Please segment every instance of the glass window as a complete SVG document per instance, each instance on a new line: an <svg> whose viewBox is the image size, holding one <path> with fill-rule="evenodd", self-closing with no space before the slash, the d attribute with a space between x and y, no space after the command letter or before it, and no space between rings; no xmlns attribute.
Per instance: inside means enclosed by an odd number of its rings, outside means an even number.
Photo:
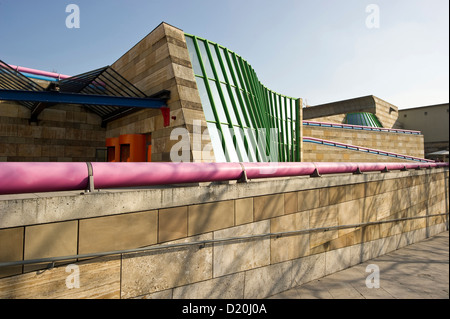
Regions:
<svg viewBox="0 0 450 319"><path fill-rule="evenodd" d="M186 36L186 41L190 58L194 71L195 74L203 76L198 57L197 52L195 48L194 39L190 37Z"/></svg>
<svg viewBox="0 0 450 319"><path fill-rule="evenodd" d="M250 162L258 162L256 154L257 150L256 145L256 138L254 134L254 130L250 128L244 128L244 135L247 141L247 152L249 159Z"/></svg>
<svg viewBox="0 0 450 319"><path fill-rule="evenodd" d="M249 126L246 119L242 108L244 108L246 107L241 105L238 97L238 88L236 88L232 87L231 89L233 96L234 102L235 100L237 110L243 126Z"/></svg>
<svg viewBox="0 0 450 319"><path fill-rule="evenodd" d="M224 65L226 76L228 80L228 83L232 85L235 85L228 65L227 55L228 55L224 48L219 48L219 51L221 55L222 60Z"/></svg>
<svg viewBox="0 0 450 319"><path fill-rule="evenodd" d="M202 104L202 106L205 116L206 120L209 121L216 122L216 121L212 108L209 98L208 94L204 81L204 79L196 76L196 80L201 100Z"/></svg>
<svg viewBox="0 0 450 319"><path fill-rule="evenodd" d="M228 120L224 111L224 107L221 100L219 92L217 88L216 81L210 80L209 79L209 84L212 96L213 96L214 105L219 118L218 121L222 123L228 123Z"/></svg>
<svg viewBox="0 0 450 319"><path fill-rule="evenodd" d="M213 61L214 67L217 73L219 81L224 82L225 82L225 78L224 78L221 66L218 58L217 55L215 46L213 44L209 43L209 47Z"/></svg>
<svg viewBox="0 0 450 319"><path fill-rule="evenodd" d="M238 127L233 127L234 134L236 138L236 142L238 149L238 153L240 154L240 158L242 162L249 162L249 160L245 146L244 139L245 136L242 128Z"/></svg>
<svg viewBox="0 0 450 319"><path fill-rule="evenodd" d="M223 95L225 100L225 105L224 106L228 112L229 115L232 123L234 125L240 125L236 117L233 106L232 102L230 99L227 86L226 84L221 83L221 87Z"/></svg>
<svg viewBox="0 0 450 319"><path fill-rule="evenodd" d="M231 132L232 130L226 125L222 124L221 126L222 130L223 138L225 142L225 152L228 156L229 162L239 162L239 158L236 151L233 140L233 135Z"/></svg>
<svg viewBox="0 0 450 319"><path fill-rule="evenodd" d="M239 70L240 69L236 69L235 61L236 57L233 55L232 54L230 58L231 66L231 70L236 76L236 80L237 78L238 83L235 84L241 89L245 89L245 87L243 83L241 83L240 77L242 77L242 75Z"/></svg>
<svg viewBox="0 0 450 319"><path fill-rule="evenodd" d="M243 62L242 59L238 58L236 61L237 63L236 68L240 70L243 82L241 85L244 90L248 92L251 92L248 87L247 84L248 79L246 71L243 66Z"/></svg>
<svg viewBox="0 0 450 319"><path fill-rule="evenodd" d="M258 161L263 162L267 162L267 155L266 151L268 147L267 139L266 138L266 131L270 131L264 128L259 128L256 130L254 130L257 140L258 160Z"/></svg>
<svg viewBox="0 0 450 319"><path fill-rule="evenodd" d="M212 145L214 151L215 161L218 162L227 162L222 146L222 139L220 131L217 129L216 124L207 122L207 125Z"/></svg>
<svg viewBox="0 0 450 319"><path fill-rule="evenodd" d="M204 41L200 40L197 40L198 44L201 55L202 60L206 71L207 77L214 79L214 76L210 62L207 52L206 47Z"/></svg>
<svg viewBox="0 0 450 319"><path fill-rule="evenodd" d="M290 121L291 117L291 107L292 109L291 103L291 99L286 99L287 104L286 105L287 115L287 119L289 119Z"/></svg>

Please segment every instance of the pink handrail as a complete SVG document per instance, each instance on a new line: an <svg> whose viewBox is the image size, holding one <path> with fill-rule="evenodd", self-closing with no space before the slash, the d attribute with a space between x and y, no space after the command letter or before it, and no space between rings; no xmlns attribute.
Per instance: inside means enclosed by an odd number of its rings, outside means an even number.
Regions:
<svg viewBox="0 0 450 319"><path fill-rule="evenodd" d="M311 124L321 126L329 126L341 128L350 128L354 129L356 128L367 129L377 131L391 132L408 133L421 134L421 132L420 131L412 130L396 129L390 128L382 128L366 126L348 124L338 123L324 122L310 121L304 120L303 123L306 124Z"/></svg>
<svg viewBox="0 0 450 319"><path fill-rule="evenodd" d="M9 64L9 66L19 72L22 72L31 74L38 75L55 78L60 79L65 79L70 77L71 76L56 73L52 72L49 72L35 69L19 66L17 66Z"/></svg>
<svg viewBox="0 0 450 319"><path fill-rule="evenodd" d="M98 189L147 186L236 180L245 179L276 178L294 176L318 176L327 174L350 173L358 173L395 170L448 167L448 163L364 163L320 162L261 163L175 163L165 162L143 163L75 163L35 162L0 162L0 194L13 194L47 192L75 190L86 190L92 187ZM90 186L90 177L92 182Z"/></svg>
<svg viewBox="0 0 450 319"><path fill-rule="evenodd" d="M359 151L362 151L378 153L382 155L386 154L387 155L392 155L396 157L404 157L405 159L409 159L421 161L426 162L434 162L433 160L406 155L391 152L375 149L349 144L331 141L317 138L309 137L304 136L303 139L305 141L311 140L312 141L318 142L323 144L324 143L328 144L337 145L351 149L355 149Z"/></svg>

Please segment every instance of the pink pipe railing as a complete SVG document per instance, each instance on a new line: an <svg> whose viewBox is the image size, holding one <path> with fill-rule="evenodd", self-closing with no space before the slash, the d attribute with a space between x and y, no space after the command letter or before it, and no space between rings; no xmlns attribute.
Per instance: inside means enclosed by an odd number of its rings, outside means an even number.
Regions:
<svg viewBox="0 0 450 319"><path fill-rule="evenodd" d="M322 126L338 128L364 129L369 130L386 132L390 132L416 134L421 134L421 131L400 129L386 128L375 127L356 125L326 122L309 121L305 120L304 119L303 124L317 126Z"/></svg>
<svg viewBox="0 0 450 319"><path fill-rule="evenodd" d="M391 155L399 158L403 157L405 159L409 159L418 161L429 162L434 162L434 160L433 160L406 155L391 152L375 149L349 144L331 141L317 138L303 136L303 141L309 142L308 141L318 142L322 144L326 144L337 145L344 147L348 149L353 149L359 151L378 153L380 155L387 155L385 156Z"/></svg>
<svg viewBox="0 0 450 319"><path fill-rule="evenodd" d="M49 72L35 69L24 67L12 65L9 64L9 66L19 72L30 73L30 74L39 75L60 79L65 79L70 77L70 76L56 73L52 72Z"/></svg>
<svg viewBox="0 0 450 319"><path fill-rule="evenodd" d="M356 163L322 162L280 163L170 163L166 162L156 163L60 163L51 162L0 162L0 194L13 194L47 192L75 190L88 190L90 186L90 174L93 180L93 187L99 189L192 183L199 182L238 180L244 178L253 179L311 175L316 176L328 174L373 172L377 171L448 167L448 163ZM91 175L88 167L92 167Z"/></svg>

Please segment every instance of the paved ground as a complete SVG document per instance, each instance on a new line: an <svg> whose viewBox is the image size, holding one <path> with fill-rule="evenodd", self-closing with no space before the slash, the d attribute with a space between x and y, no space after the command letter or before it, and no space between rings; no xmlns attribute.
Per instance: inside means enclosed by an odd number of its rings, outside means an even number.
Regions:
<svg viewBox="0 0 450 319"><path fill-rule="evenodd" d="M433 237L360 264L325 277L302 285L270 297L278 299L374 299L378 298L387 299L449 299L449 232L447 231ZM367 288L365 279L374 272L366 272L366 267L371 264L377 265L379 269L379 288Z"/></svg>

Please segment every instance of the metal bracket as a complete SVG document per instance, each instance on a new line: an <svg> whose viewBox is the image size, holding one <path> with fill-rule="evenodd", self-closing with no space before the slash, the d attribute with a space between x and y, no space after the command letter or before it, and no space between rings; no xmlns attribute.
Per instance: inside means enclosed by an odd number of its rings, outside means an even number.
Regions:
<svg viewBox="0 0 450 319"><path fill-rule="evenodd" d="M90 162L86 162L88 169L88 190L87 188L86 192L93 192L95 190L94 185L94 180L92 164Z"/></svg>
<svg viewBox="0 0 450 319"><path fill-rule="evenodd" d="M320 175L318 170L316 167L314 171L310 176L311 177L321 177L321 175Z"/></svg>
<svg viewBox="0 0 450 319"><path fill-rule="evenodd" d="M248 181L248 179L244 165L242 163L238 163L241 165L242 170L242 174L240 178L239 178L237 182L242 183L242 182L247 183Z"/></svg>
<svg viewBox="0 0 450 319"><path fill-rule="evenodd" d="M357 168L357 170L352 174L357 175L362 175L363 173L360 169L359 165Z"/></svg>

